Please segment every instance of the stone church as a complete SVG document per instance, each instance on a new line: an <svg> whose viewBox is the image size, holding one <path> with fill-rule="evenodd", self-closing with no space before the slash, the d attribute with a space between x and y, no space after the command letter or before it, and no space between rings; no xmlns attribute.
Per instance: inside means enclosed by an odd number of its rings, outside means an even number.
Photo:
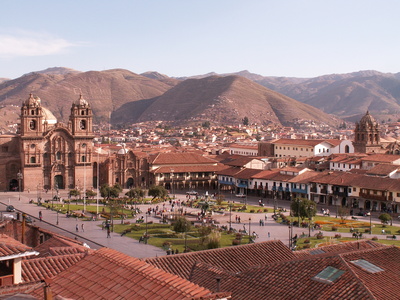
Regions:
<svg viewBox="0 0 400 300"><path fill-rule="evenodd" d="M372 116L368 111L366 113L356 125L354 132L354 139L353 144L354 148L354 152L359 153L393 154L398 155L400 154L400 144L396 141L387 141L381 138L381 132L379 124Z"/></svg>
<svg viewBox="0 0 400 300"><path fill-rule="evenodd" d="M66 189L90 187L97 178L94 172L92 159L93 155L93 139L92 122L93 116L91 107L82 95L72 103L68 124L59 123L49 110L42 106L40 98L31 94L27 100L22 103L19 129L16 135L6 135L0 136L0 190L29 190L34 191L44 189Z"/></svg>

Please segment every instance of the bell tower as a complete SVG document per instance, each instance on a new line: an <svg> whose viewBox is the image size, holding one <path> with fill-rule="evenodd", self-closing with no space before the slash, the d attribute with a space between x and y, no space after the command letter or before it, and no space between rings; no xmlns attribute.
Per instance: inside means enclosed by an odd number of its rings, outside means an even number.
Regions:
<svg viewBox="0 0 400 300"><path fill-rule="evenodd" d="M40 98L32 96L34 94L30 94L29 98L22 104L21 113L21 123L20 132L22 137L38 137L43 135L43 111L41 106L41 102Z"/></svg>
<svg viewBox="0 0 400 300"><path fill-rule="evenodd" d="M354 151L360 153L368 153L372 152L376 153L380 153L382 149L380 141L380 130L378 122L369 114L368 110L367 113L361 118L360 122L356 122L356 126L354 131L355 135L353 143L354 147Z"/></svg>
<svg viewBox="0 0 400 300"><path fill-rule="evenodd" d="M72 104L71 111L70 120L72 135L75 136L93 136L92 125L92 121L93 117L92 110L90 106L86 100L80 94L80 98Z"/></svg>

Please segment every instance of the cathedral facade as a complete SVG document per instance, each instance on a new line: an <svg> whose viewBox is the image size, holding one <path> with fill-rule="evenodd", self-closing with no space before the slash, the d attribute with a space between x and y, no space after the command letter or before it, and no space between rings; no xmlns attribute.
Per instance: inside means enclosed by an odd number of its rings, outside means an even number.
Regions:
<svg viewBox="0 0 400 300"><path fill-rule="evenodd" d="M58 122L49 110L42 107L40 98L31 94L27 100L22 103L19 132L13 136L0 136L1 151L0 156L0 189L5 190L30 190L34 191L44 189L68 189L89 187L93 186L94 177L92 160L93 154L93 139L92 122L93 116L91 108L87 101L81 96L72 103L68 124Z"/></svg>

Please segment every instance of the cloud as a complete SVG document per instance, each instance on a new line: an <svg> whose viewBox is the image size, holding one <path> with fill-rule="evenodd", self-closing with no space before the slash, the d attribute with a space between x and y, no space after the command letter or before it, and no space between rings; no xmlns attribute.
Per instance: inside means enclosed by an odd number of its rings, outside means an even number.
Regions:
<svg viewBox="0 0 400 300"><path fill-rule="evenodd" d="M76 44L71 43L61 38L51 36L47 34L41 34L29 32L18 32L14 34L4 34L0 33L0 57L12 58L12 57L35 56L41 56L52 55L62 53L68 49L72 47L76 46Z"/></svg>

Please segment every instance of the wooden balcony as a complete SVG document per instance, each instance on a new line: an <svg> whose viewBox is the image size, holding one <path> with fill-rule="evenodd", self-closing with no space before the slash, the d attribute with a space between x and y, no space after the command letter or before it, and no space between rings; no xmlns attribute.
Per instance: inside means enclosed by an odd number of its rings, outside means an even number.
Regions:
<svg viewBox="0 0 400 300"><path fill-rule="evenodd" d="M361 197L370 200L386 201L389 202L393 201L393 197L390 195L378 195L362 192L360 192L359 195Z"/></svg>
<svg viewBox="0 0 400 300"><path fill-rule="evenodd" d="M0 286L8 286L13 285L13 275L3 275L5 276L0 276Z"/></svg>

